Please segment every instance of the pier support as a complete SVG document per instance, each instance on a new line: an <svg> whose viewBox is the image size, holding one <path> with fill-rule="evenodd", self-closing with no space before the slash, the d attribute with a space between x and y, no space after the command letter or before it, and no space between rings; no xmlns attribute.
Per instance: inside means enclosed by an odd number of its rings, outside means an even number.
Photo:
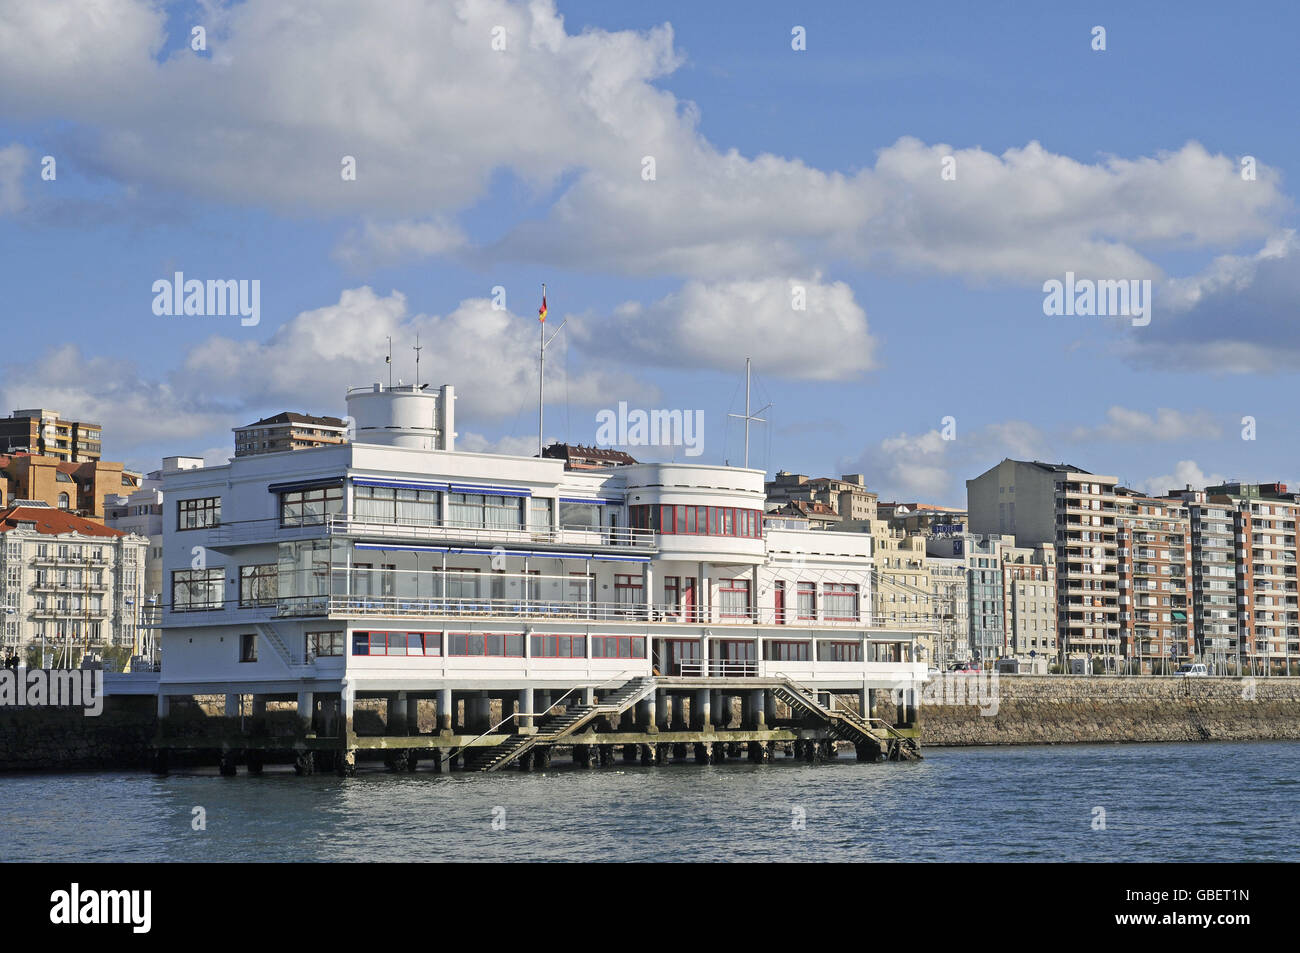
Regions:
<svg viewBox="0 0 1300 953"><path fill-rule="evenodd" d="M413 696L408 696L406 710L406 716L407 734L416 735L420 734L419 723L419 713L420 699Z"/></svg>
<svg viewBox="0 0 1300 953"><path fill-rule="evenodd" d="M313 751L297 751L295 758L295 773L300 776L307 776L315 774L315 757Z"/></svg>
<svg viewBox="0 0 1300 953"><path fill-rule="evenodd" d="M655 748L658 746L650 745L640 745L640 764L643 766L651 766L655 764Z"/></svg>
<svg viewBox="0 0 1300 953"><path fill-rule="evenodd" d="M429 760L432 773L441 773L443 765L443 751L439 748L431 748L429 751Z"/></svg>
<svg viewBox="0 0 1300 953"><path fill-rule="evenodd" d="M407 709L408 697L406 692L396 692L388 694L386 702L386 735L407 735Z"/></svg>
<svg viewBox="0 0 1300 953"><path fill-rule="evenodd" d="M657 766L663 766L668 764L673 746L665 743L659 743L652 746L654 750L654 764Z"/></svg>
<svg viewBox="0 0 1300 953"><path fill-rule="evenodd" d="M684 695L679 693L671 695L671 728L678 731L687 730L689 726L686 719L685 710L685 704L686 700Z"/></svg>
<svg viewBox="0 0 1300 953"><path fill-rule="evenodd" d="M529 688L519 690L517 703L518 709L522 714L516 719L520 727L533 727L535 721L532 715L535 703L534 690Z"/></svg>
<svg viewBox="0 0 1300 953"><path fill-rule="evenodd" d="M590 747L586 745L574 745L572 755L573 761L579 768L588 769L593 766L592 756Z"/></svg>
<svg viewBox="0 0 1300 953"><path fill-rule="evenodd" d="M709 746L704 743L694 743L694 759L697 764L705 764L709 763Z"/></svg>
<svg viewBox="0 0 1300 953"><path fill-rule="evenodd" d="M622 752L624 763L635 763L638 758L637 744L624 744Z"/></svg>
<svg viewBox="0 0 1300 953"><path fill-rule="evenodd" d="M167 717L170 712L170 696L160 693L157 697L157 717L160 719Z"/></svg>
<svg viewBox="0 0 1300 953"><path fill-rule="evenodd" d="M550 745L537 745L533 750L533 760L535 770L543 771L550 768L552 750Z"/></svg>
<svg viewBox="0 0 1300 953"><path fill-rule="evenodd" d="M672 757L675 762L684 762L687 758L687 745L684 743L674 743L672 746Z"/></svg>
<svg viewBox="0 0 1300 953"><path fill-rule="evenodd" d="M722 742L714 742L711 746L711 763L716 764L720 764L725 762L727 758L726 749L726 743Z"/></svg>
<svg viewBox="0 0 1300 953"><path fill-rule="evenodd" d="M237 771L237 757L234 751L228 749L222 751L219 756L218 766L221 776L228 777L232 777L236 775Z"/></svg>
<svg viewBox="0 0 1300 953"><path fill-rule="evenodd" d="M254 717L264 717L266 714L266 706L267 700L265 695L258 695L254 694L252 697L252 703L251 712Z"/></svg>
<svg viewBox="0 0 1300 953"><path fill-rule="evenodd" d="M701 731L707 731L712 727L711 712L711 700L712 692L708 689L698 689L695 693L692 706L692 713L693 729Z"/></svg>
<svg viewBox="0 0 1300 953"><path fill-rule="evenodd" d="M615 762L614 749L614 745L599 745L598 749L599 763L601 767L605 767L612 766Z"/></svg>
<svg viewBox="0 0 1300 953"><path fill-rule="evenodd" d="M403 773L414 772L416 765L416 752L412 749L390 750L385 757L385 765L388 771L395 773Z"/></svg>
<svg viewBox="0 0 1300 953"><path fill-rule="evenodd" d="M239 717L241 713L240 709L241 695L238 694L226 693L224 703L224 716L230 718Z"/></svg>
<svg viewBox="0 0 1300 953"><path fill-rule="evenodd" d="M314 693L301 691L297 693L297 713L299 721L304 731L309 734L312 732L314 705Z"/></svg>
<svg viewBox="0 0 1300 953"><path fill-rule="evenodd" d="M343 751L338 759L336 767L337 774L341 777L354 777L356 773L356 750L350 748Z"/></svg>
<svg viewBox="0 0 1300 953"><path fill-rule="evenodd" d="M441 734L449 736L453 733L453 709L452 690L444 688L438 691L437 700L437 720L438 730Z"/></svg>
<svg viewBox="0 0 1300 953"><path fill-rule="evenodd" d="M750 707L751 717L749 727L755 730L765 730L767 725L766 720L766 697L769 693L761 688L751 693Z"/></svg>
<svg viewBox="0 0 1300 953"><path fill-rule="evenodd" d="M264 755L262 751L258 749L249 749L244 752L244 757L248 773L255 776L263 774L264 760Z"/></svg>

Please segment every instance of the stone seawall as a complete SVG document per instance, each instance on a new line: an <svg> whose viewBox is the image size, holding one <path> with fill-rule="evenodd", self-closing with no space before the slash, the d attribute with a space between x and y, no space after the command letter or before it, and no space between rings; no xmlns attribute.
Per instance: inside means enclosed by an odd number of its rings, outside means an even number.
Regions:
<svg viewBox="0 0 1300 953"><path fill-rule="evenodd" d="M1000 676L995 684L986 676L945 676L944 685L928 684L920 709L923 745L933 746L1300 739L1300 678L1199 678L1091 676ZM969 704L928 704L929 699L951 702L954 678L981 678L983 686L968 685Z"/></svg>
<svg viewBox="0 0 1300 953"><path fill-rule="evenodd" d="M89 717L79 708L0 708L0 772L97 768L143 768L149 765L149 749L156 732L156 700L151 696L110 696L104 699L104 710L99 716Z"/></svg>

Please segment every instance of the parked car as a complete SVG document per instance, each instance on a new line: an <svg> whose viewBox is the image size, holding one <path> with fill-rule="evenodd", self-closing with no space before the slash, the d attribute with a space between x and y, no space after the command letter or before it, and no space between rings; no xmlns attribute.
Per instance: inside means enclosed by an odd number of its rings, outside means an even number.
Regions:
<svg viewBox="0 0 1300 953"><path fill-rule="evenodd" d="M1207 665L1199 663L1185 663L1174 674L1181 677L1189 677L1208 676Z"/></svg>

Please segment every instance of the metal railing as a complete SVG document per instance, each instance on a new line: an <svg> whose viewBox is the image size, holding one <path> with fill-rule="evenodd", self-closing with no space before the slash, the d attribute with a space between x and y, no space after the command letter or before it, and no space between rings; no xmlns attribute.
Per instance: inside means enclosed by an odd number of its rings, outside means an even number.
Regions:
<svg viewBox="0 0 1300 953"><path fill-rule="evenodd" d="M614 547L650 550L655 548L657 535L654 530L625 527L596 527L588 525L530 526L515 524L492 526L453 520L430 520L402 519L390 521L345 514L330 515L328 524L331 534L360 535L375 538L469 541L482 544L509 543L515 544L542 543L583 547Z"/></svg>
<svg viewBox="0 0 1300 953"><path fill-rule="evenodd" d="M753 677L759 675L759 662L752 660L735 661L729 660L683 660L677 664L681 677L703 677L707 676L732 677Z"/></svg>

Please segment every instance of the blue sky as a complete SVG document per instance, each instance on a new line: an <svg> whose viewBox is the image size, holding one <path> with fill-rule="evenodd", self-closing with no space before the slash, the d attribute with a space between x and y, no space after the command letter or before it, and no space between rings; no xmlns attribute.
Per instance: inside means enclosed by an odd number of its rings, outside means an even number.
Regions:
<svg viewBox="0 0 1300 953"><path fill-rule="evenodd" d="M1300 346L1295 194L1300 149L1293 42L1300 19L1291 4L1255 4L1247 15L1212 4L936 4L925 9L856 3L389 3L374 11L342 3L155 4L134 0L9 3L0 14L0 252L8 301L0 367L0 409L43 405L105 423L107 456L150 469L164 453L231 453L230 427L282 409L343 414L343 387L382 377L385 336L393 336L397 373L410 378L413 335L421 333L423 378L457 384L462 447L527 453L535 441L535 310L541 281L549 285L552 323L571 318L548 355L548 437L591 443L597 410L619 405L704 410L704 463L739 462L744 357L754 356L757 403L773 405L753 434L752 465L821 474L862 471L883 497L964 503L964 482L1008 455L1066 460L1152 490L1222 478L1297 481L1292 397ZM1101 279L1152 279L1153 321L1044 316L1042 283L1070 271ZM261 280L261 322L153 315L151 284L180 270L189 277ZM790 286L808 288L808 310L791 309ZM192 25L207 29L207 51L189 49ZM356 182L338 175L343 154L357 157ZM507 312L491 309L493 287L506 288ZM806 28L806 51L791 50L793 26ZM1256 418L1256 440L1241 440L1242 417ZM44 155L56 157L57 179L41 179ZM1254 182L1239 175L1245 155L1258 163ZM945 155L955 156L956 180L939 176ZM656 157L656 179L641 177L643 156ZM1091 49L1096 25L1106 28L1106 50ZM943 417L955 418L956 440L942 439ZM493 27L503 26L506 49L491 49ZM672 450L628 448L652 459Z"/></svg>

